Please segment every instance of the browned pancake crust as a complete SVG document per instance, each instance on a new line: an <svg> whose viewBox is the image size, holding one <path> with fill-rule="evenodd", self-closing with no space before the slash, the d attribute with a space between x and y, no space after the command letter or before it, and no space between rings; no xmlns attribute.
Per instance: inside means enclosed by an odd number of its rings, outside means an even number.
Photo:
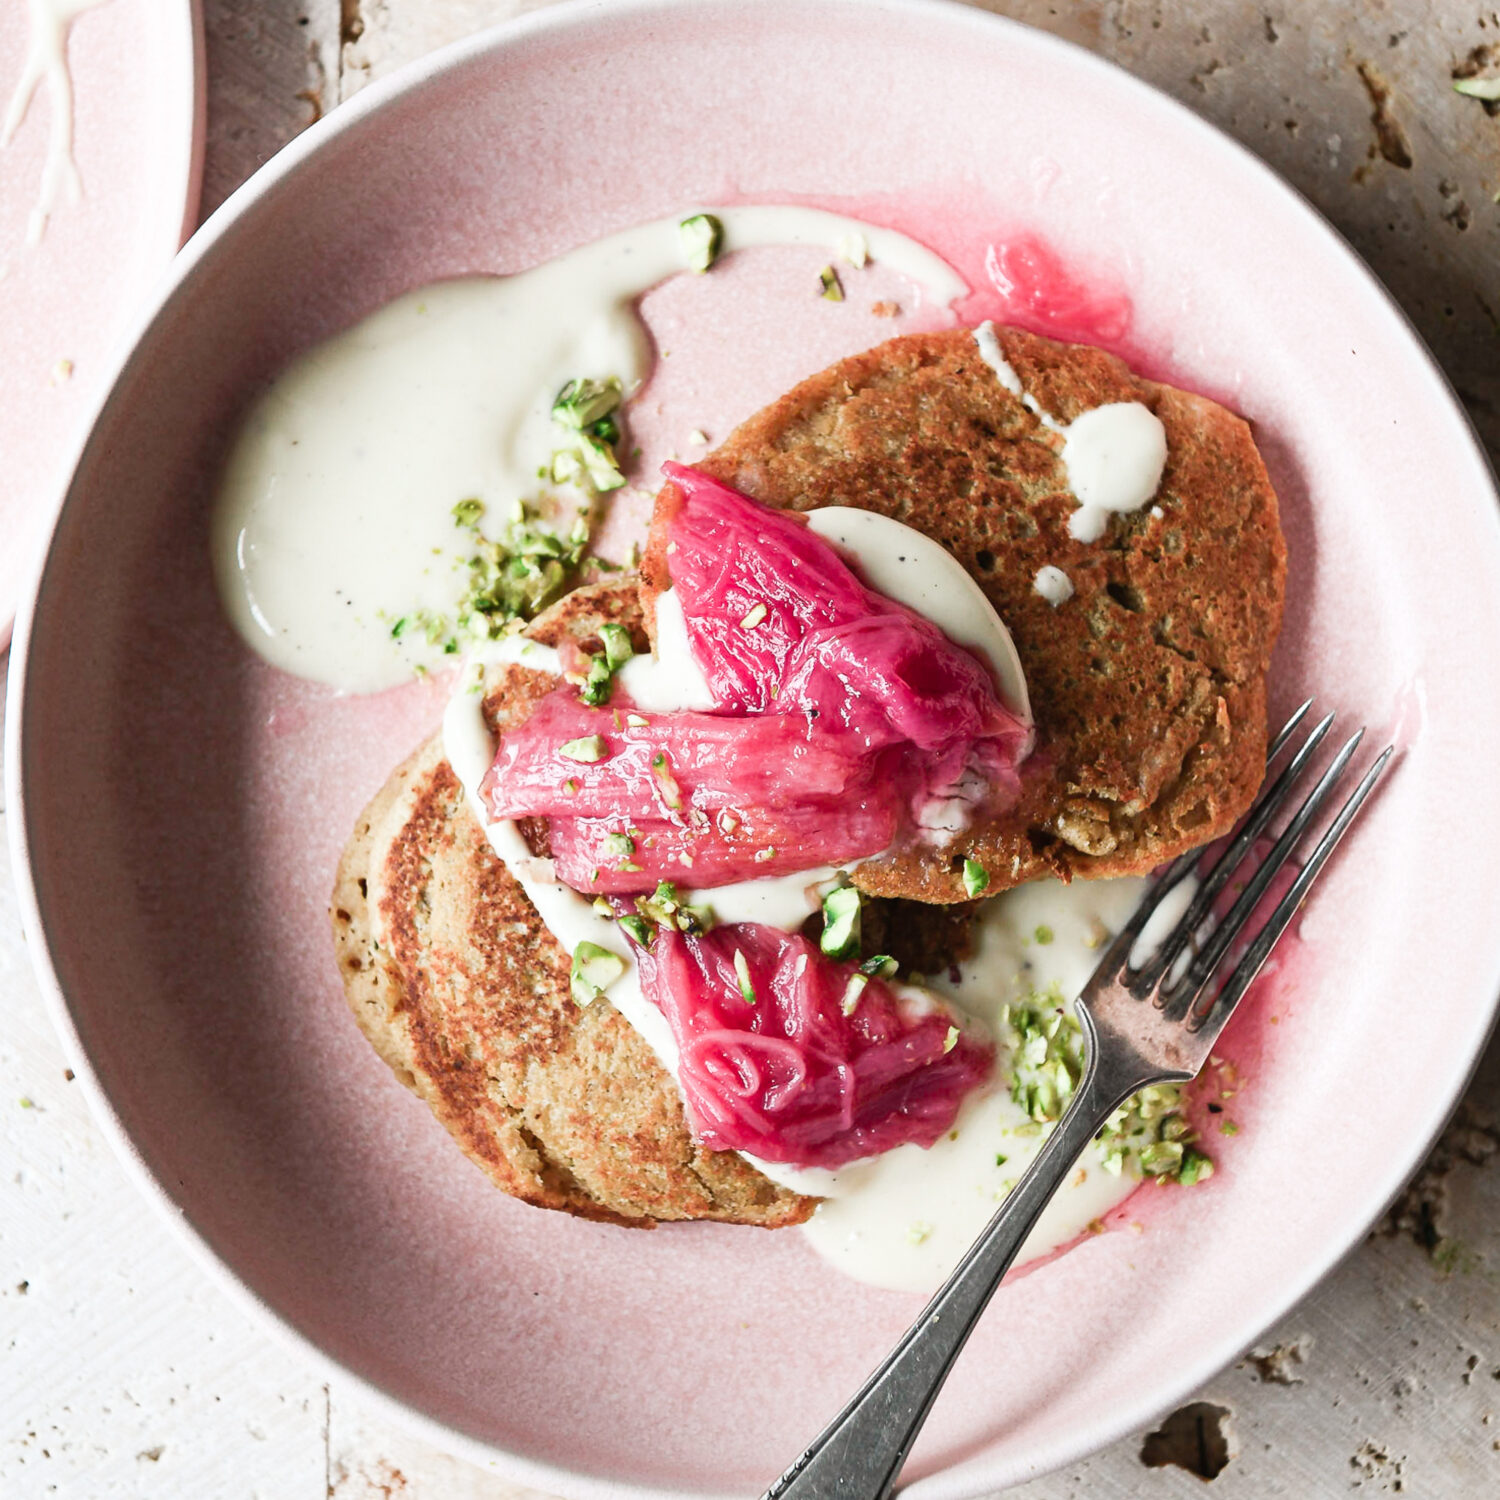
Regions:
<svg viewBox="0 0 1500 1500"><path fill-rule="evenodd" d="M1025 670L1040 737L1017 808L943 854L916 849L862 864L855 882L872 893L941 902L963 899L962 856L980 860L995 890L1046 875L1099 877L1142 872L1224 832L1247 807L1262 777L1266 742L1265 675L1281 620L1286 560L1274 493L1245 421L1205 398L1139 378L1112 355L1008 329L997 330L1006 357L1042 408L1063 422L1109 401L1142 401L1166 427L1169 458L1155 506L1111 519L1104 538L1087 546L1067 533L1074 503L1058 453L1061 441L1004 388L980 356L970 330L901 337L830 367L744 423L697 467L763 502L800 511L838 504L889 514L942 542L978 581L1011 631ZM681 500L665 487L644 568L649 585L665 586L662 520ZM1055 609L1033 590L1036 572L1048 563L1065 570L1076 595Z"/></svg>
<svg viewBox="0 0 1500 1500"><path fill-rule="evenodd" d="M647 1227L661 1220L708 1219L776 1227L805 1220L815 1203L774 1185L736 1154L705 1151L689 1135L678 1090L645 1042L605 999L580 1008L569 995L569 960L487 842L436 737L400 766L361 816L340 865L331 910L339 966L353 1015L377 1051L499 1187L526 1202L620 1224ZM586 642L604 618L639 627L634 578L574 593L533 625L531 635L552 645L566 636ZM516 722L556 681L546 673L502 667L493 676L484 707L493 724Z"/></svg>

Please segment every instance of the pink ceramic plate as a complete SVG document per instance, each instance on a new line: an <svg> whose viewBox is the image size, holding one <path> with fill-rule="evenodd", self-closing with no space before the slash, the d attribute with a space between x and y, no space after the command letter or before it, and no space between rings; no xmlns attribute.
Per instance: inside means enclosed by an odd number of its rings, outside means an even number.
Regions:
<svg viewBox="0 0 1500 1500"><path fill-rule="evenodd" d="M1379 287L1338 239L1263 166L1186 112L1098 60L1027 29L944 4L763 2L595 4L546 13L423 63L312 129L214 217L184 254L172 291L120 375L79 465L17 651L11 756L18 864L41 973L96 1103L143 1183L226 1284L433 1439L539 1486L581 1495L748 1494L763 1486L905 1328L916 1302L839 1279L792 1234L693 1225L637 1234L533 1211L494 1192L372 1054L346 1017L323 915L335 859L359 807L436 718L435 688L353 700L278 676L247 656L222 620L209 575L205 517L217 461L246 396L294 352L416 282L460 271L518 269L599 234L703 201L805 198L895 223L983 276L983 246L1031 233L1135 307L1127 342L1150 367L1224 397L1253 419L1280 493L1292 559L1289 608L1273 684L1276 712L1311 690L1404 745L1402 761L1308 912L1303 954L1235 1033L1244 1081L1213 1182L1136 1201L1143 1231L1102 1234L1003 1292L967 1352L913 1459L914 1498L971 1496L1063 1463L1147 1420L1231 1359L1331 1266L1380 1210L1440 1127L1489 1028L1500 968L1490 886L1500 807L1477 789L1500 729L1500 532L1488 470L1443 380Z"/></svg>
<svg viewBox="0 0 1500 1500"><path fill-rule="evenodd" d="M12 0L0 7L0 114L26 100L28 108L0 152L0 422L0 650L10 636L12 619L39 555L84 434L129 334L196 218L204 106L198 86L199 19L192 0L95 0L67 25L48 18L76 10L81 0ZM50 42L66 37L61 68Z"/></svg>

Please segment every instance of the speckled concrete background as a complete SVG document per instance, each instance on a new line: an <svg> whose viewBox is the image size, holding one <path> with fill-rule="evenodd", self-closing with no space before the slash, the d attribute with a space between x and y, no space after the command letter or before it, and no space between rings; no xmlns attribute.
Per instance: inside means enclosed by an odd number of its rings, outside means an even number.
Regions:
<svg viewBox="0 0 1500 1500"><path fill-rule="evenodd" d="M126 1184L70 1084L29 974L8 873L0 876L0 1494L10 1497L328 1500L526 1500L527 1493L366 1418L353 1398L323 1383L227 1305ZM1278 4L984 0L985 7L1045 28L1109 57L1227 130L1277 169L1335 223L1384 279L1452 379L1494 458L1500 442L1500 109L1454 93L1455 77L1500 74L1500 11L1452 0ZM1076 1467L1009 1492L1025 1499L1215 1496L1215 1500L1391 1493L1467 1500L1500 1492L1500 1047L1492 1047L1453 1126L1381 1227L1259 1346L1156 1432L1138 1434ZM317 115L404 60L536 4L509 0L204 0L211 85L205 212ZM1316 1180L1316 1151L1288 1169ZM1412 1024L1420 1024L1421 992L1414 980Z"/></svg>

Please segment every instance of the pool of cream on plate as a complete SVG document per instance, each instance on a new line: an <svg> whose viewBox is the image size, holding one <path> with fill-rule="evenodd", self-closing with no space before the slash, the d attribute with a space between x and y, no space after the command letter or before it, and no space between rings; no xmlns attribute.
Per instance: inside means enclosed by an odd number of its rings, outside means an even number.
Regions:
<svg viewBox="0 0 1500 1500"><path fill-rule="evenodd" d="M675 217L621 232L513 277L468 277L414 290L294 362L252 408L230 455L212 526L215 571L230 617L245 640L276 667L351 692L398 687L414 671L453 663L419 632L393 636L390 621L416 611L451 612L463 585L464 549L454 538L453 505L474 496L494 515L533 495L556 438L549 413L557 390L576 375L621 376L628 397L650 374L651 348L635 304L648 289L683 269ZM996 1083L968 1098L952 1131L928 1150L908 1145L833 1173L754 1163L777 1180L825 1199L803 1230L819 1253L848 1274L881 1286L926 1291L940 1282L1032 1159L1044 1138L1005 1089L1003 1057ZM982 1024L995 1025L1003 1005L1055 984L1070 1002L1091 969L1101 933L1113 930L1138 900L1139 880L1032 884L985 903L969 960L925 985ZM1006 701L1027 714L1025 684L1009 636L977 586L941 547L896 522L861 511L830 509L810 516L814 528L853 555L873 585L928 615L954 639L987 657ZM950 267L906 236L812 209L766 206L721 210L727 251L793 243L837 249L905 279L911 300L949 305L967 290ZM512 823L488 823L489 840L565 950L589 940L628 959L626 972L606 993L675 1076L676 1049L664 1018L644 998L619 929L532 856ZM483 824L476 788L495 751L471 687L484 661L509 660L556 670L551 650L513 638L477 647L444 718L445 747ZM656 710L711 703L669 595L659 614L658 655L628 662L620 680L635 702ZM1021 1259L1038 1257L1074 1239L1133 1190L1134 1178L1110 1174L1092 1146L1029 1239ZM816 910L831 867L702 893L721 922L756 920L795 930ZM1139 426L1122 491L1093 489L1078 516L1145 503L1160 473L1150 424ZM1081 476L1092 461L1091 438L1057 427ZM1014 378L985 329L980 350L1006 385ZM842 263L846 280L865 271Z"/></svg>

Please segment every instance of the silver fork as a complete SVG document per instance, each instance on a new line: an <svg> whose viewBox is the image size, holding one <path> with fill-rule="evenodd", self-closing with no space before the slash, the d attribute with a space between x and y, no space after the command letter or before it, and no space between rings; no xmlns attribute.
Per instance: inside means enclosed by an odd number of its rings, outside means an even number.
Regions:
<svg viewBox="0 0 1500 1500"><path fill-rule="evenodd" d="M1160 874L1127 924L1110 943L1076 1004L1086 1050L1086 1065L1070 1105L1030 1167L939 1292L855 1397L767 1492L763 1500L885 1500L945 1380L970 1333L1045 1207L1081 1153L1119 1105L1146 1085L1189 1081L1198 1073L1237 1003L1250 985L1391 758L1394 746L1383 749L1325 830L1291 884L1216 990L1212 981L1272 882L1304 837L1345 773L1364 735L1362 728L1342 746L1220 921L1205 931L1215 901L1238 872L1309 765L1334 721L1330 713L1314 725L1203 879L1183 915L1151 956L1132 968L1131 953L1161 901L1185 880L1202 858L1201 850L1185 855ZM1294 737L1312 707L1310 699L1298 709L1268 749L1268 768Z"/></svg>

